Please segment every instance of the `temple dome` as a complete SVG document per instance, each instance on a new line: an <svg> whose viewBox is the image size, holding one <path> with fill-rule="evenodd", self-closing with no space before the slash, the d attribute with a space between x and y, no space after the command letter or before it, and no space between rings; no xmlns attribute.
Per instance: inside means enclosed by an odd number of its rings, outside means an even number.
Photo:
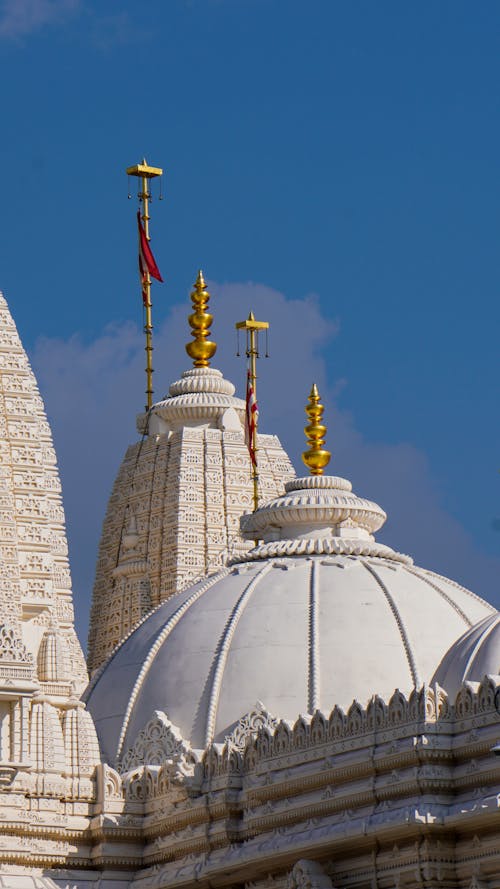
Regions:
<svg viewBox="0 0 500 889"><path fill-rule="evenodd" d="M480 682L485 675L500 675L500 612L495 612L479 622L467 631L453 644L442 660L433 677L433 681L438 683L452 698L456 695L463 682L468 681Z"/></svg>
<svg viewBox="0 0 500 889"><path fill-rule="evenodd" d="M413 565L411 559L375 542L373 534L385 521L385 513L375 504L352 493L349 481L320 476L287 482L285 493L241 520L243 535L263 542L218 573L168 599L142 621L95 676L85 698L96 725L104 755L110 763L119 763L155 711L162 710L194 747L202 748L213 741L222 742L237 729L239 721L257 706L275 717L295 720L299 714L331 709L335 704L347 708L354 698L365 704L375 692L388 699L396 687L407 694L431 678L445 651L463 632L495 611L487 603L452 581Z"/></svg>

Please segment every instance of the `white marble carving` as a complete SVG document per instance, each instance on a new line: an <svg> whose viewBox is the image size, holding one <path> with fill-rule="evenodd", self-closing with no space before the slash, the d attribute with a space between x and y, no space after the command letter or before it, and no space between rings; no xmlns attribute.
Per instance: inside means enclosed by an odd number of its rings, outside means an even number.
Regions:
<svg viewBox="0 0 500 889"><path fill-rule="evenodd" d="M180 774L191 774L197 761L196 755L182 737L178 728L171 723L165 713L157 710L153 717L141 731L132 747L127 750L120 763L120 772L123 774L143 765L161 766L166 762L174 763Z"/></svg>

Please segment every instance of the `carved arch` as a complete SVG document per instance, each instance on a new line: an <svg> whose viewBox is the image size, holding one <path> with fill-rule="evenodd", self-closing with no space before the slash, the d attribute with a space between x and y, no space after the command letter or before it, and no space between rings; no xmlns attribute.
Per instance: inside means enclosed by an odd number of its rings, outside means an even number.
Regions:
<svg viewBox="0 0 500 889"><path fill-rule="evenodd" d="M381 729L386 724L388 715L388 709L384 700L379 695L374 695L368 704L366 712L366 726L367 730L372 730Z"/></svg>
<svg viewBox="0 0 500 889"><path fill-rule="evenodd" d="M155 711L154 715L138 735L132 747L127 751L122 760L119 770L122 774L142 765L153 766L160 766L167 761L176 765L180 774L185 775L192 774L198 760L196 755L190 746L183 738L178 728L171 723L163 711Z"/></svg>
<svg viewBox="0 0 500 889"><path fill-rule="evenodd" d="M292 748L293 732L292 726L285 720L281 720L274 733L272 749L273 754L279 755L289 751Z"/></svg>
<svg viewBox="0 0 500 889"><path fill-rule="evenodd" d="M395 725L405 723L408 719L408 702L404 694L398 689L396 689L391 698L388 707L390 724Z"/></svg>
<svg viewBox="0 0 500 889"><path fill-rule="evenodd" d="M349 735L355 735L359 734L363 731L366 718L366 715L364 710L359 702L355 700L352 703L347 714L347 730Z"/></svg>
<svg viewBox="0 0 500 889"><path fill-rule="evenodd" d="M293 729L293 745L295 749L302 749L308 746L310 731L308 719L301 715L294 724Z"/></svg>
<svg viewBox="0 0 500 889"><path fill-rule="evenodd" d="M313 744L321 744L327 742L328 732L328 721L324 714L320 711L316 710L312 718L310 728L310 736Z"/></svg>
<svg viewBox="0 0 500 889"><path fill-rule="evenodd" d="M329 720L330 736L333 741L343 737L346 730L347 720L344 711L336 704L331 714Z"/></svg>
<svg viewBox="0 0 500 889"><path fill-rule="evenodd" d="M485 675L482 680L478 692L478 703L480 712L489 712L495 708L495 699L497 688L496 682L492 676Z"/></svg>
<svg viewBox="0 0 500 889"><path fill-rule="evenodd" d="M476 690L479 686L478 683L474 683L467 681L465 681L457 694L455 702L455 713L458 718L462 718L475 715L477 711L477 697Z"/></svg>
<svg viewBox="0 0 500 889"><path fill-rule="evenodd" d="M240 718L230 735L226 736L225 741L228 747L234 747L243 752L249 738L255 738L260 728L268 727L271 731L278 725L278 720L268 711L263 704L259 701L252 710Z"/></svg>

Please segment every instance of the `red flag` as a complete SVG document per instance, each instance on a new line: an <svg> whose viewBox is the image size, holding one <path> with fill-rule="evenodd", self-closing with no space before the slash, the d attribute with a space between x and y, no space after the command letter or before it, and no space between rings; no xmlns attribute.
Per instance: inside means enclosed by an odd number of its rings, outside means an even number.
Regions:
<svg viewBox="0 0 500 889"><path fill-rule="evenodd" d="M146 304L147 298L147 291L145 286L147 279L147 273L149 272L150 276L163 283L162 278L151 249L142 223L140 212L138 210L137 215L139 238L139 268L142 290L143 303Z"/></svg>
<svg viewBox="0 0 500 889"><path fill-rule="evenodd" d="M255 445L255 434L259 415L258 406L253 387L250 371L247 371L247 378L246 404L245 427L245 441L247 445L251 461L255 468L257 464Z"/></svg>

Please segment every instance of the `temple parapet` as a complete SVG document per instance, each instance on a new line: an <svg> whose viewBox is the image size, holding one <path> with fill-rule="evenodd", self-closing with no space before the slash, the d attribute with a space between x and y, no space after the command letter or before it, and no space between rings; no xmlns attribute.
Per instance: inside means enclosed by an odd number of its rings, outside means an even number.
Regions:
<svg viewBox="0 0 500 889"><path fill-rule="evenodd" d="M254 865L264 855L273 874L272 885L287 885L291 878L279 863L285 855L299 862L306 856L337 862L325 870L333 885L343 885L336 880L336 871L348 857L352 886L365 887L363 855L358 838L377 840L381 868L387 852L398 844L398 874L411 877L411 865L403 853L418 841L424 823L430 856L437 854L443 828L460 828L464 838L456 845L468 849L467 830L492 830L500 810L496 792L500 778L500 761L490 751L498 736L500 676L485 676L481 683L464 683L453 702L439 686L426 686L406 697L397 690L387 702L375 695L365 708L355 701L346 712L336 706L329 715L318 711L311 716L301 716L293 723L275 720L260 703L239 725L235 738L228 738L224 745L213 744L204 751L193 751L164 714L156 713L137 739L120 773L109 770L107 798L115 814L109 838L104 818L102 852L111 854L113 836L123 827L131 844L133 835L144 837L144 870L138 883L142 887L166 885L180 887L196 880L215 883ZM486 842L476 849L476 866L484 854L492 868L500 863L500 851ZM246 743L242 746L242 725L247 727ZM321 877L317 864L310 860L311 869ZM148 750L156 761L147 763Z"/></svg>

